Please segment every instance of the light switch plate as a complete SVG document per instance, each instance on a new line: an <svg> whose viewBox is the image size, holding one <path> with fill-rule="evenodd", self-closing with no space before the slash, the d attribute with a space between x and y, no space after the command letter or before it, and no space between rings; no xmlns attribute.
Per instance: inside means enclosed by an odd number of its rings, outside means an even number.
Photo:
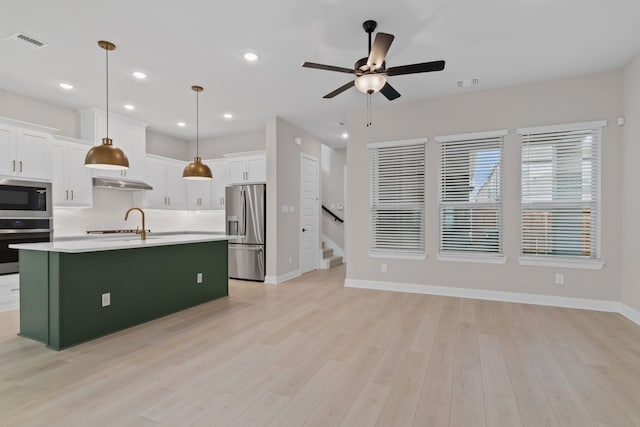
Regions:
<svg viewBox="0 0 640 427"><path fill-rule="evenodd" d="M101 295L102 307L110 306L110 293L104 293Z"/></svg>
<svg viewBox="0 0 640 427"><path fill-rule="evenodd" d="M203 281L203 273L197 273L196 283L201 284Z"/></svg>
<svg viewBox="0 0 640 427"><path fill-rule="evenodd" d="M288 205L282 205L281 208L281 212L283 213L287 213L289 210Z"/></svg>
<svg viewBox="0 0 640 427"><path fill-rule="evenodd" d="M289 205L289 212L293 212L295 211L295 207L293 205Z"/></svg>

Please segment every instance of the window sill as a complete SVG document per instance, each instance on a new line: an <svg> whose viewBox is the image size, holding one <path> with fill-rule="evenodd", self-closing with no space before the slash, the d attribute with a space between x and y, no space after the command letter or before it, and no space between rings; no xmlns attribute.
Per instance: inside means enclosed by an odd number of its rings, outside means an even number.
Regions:
<svg viewBox="0 0 640 427"><path fill-rule="evenodd" d="M427 257L426 254L409 254L393 253L373 252L369 252L369 256L372 258L382 258L395 259L418 260L426 260Z"/></svg>
<svg viewBox="0 0 640 427"><path fill-rule="evenodd" d="M569 268L579 269L600 270L604 266L604 262L596 260L578 259L573 259L560 257L548 258L525 256L521 256L517 258L520 265L535 266Z"/></svg>
<svg viewBox="0 0 640 427"><path fill-rule="evenodd" d="M487 256L485 255L481 256L465 255L443 254L437 254L437 261L452 262L479 263L490 264L506 264L508 258L504 256Z"/></svg>

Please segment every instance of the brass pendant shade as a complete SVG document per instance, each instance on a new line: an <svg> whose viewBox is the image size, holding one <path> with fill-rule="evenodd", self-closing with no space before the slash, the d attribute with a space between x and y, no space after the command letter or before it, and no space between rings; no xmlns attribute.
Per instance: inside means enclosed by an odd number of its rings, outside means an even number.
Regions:
<svg viewBox="0 0 640 427"><path fill-rule="evenodd" d="M202 163L202 159L199 156L199 101L198 94L204 90L202 86L192 86L192 90L196 92L196 117L197 115L196 124L196 155L193 162L189 163L185 168L183 172L183 179L192 180L210 180L214 178L211 169L207 165Z"/></svg>
<svg viewBox="0 0 640 427"><path fill-rule="evenodd" d="M99 41L98 45L106 51L106 137L102 139L102 144L91 148L87 153L85 160L85 166L96 169L111 170L125 170L129 169L129 161L123 150L113 145L113 140L108 136L109 113L109 103L108 99L109 91L108 83L109 81L108 74L109 70L108 63L108 52L113 50L117 47L113 43L106 41Z"/></svg>
<svg viewBox="0 0 640 427"><path fill-rule="evenodd" d="M85 166L96 169L111 170L124 170L129 169L129 162L126 156L122 150L112 144L112 140L109 138L102 138L102 144L91 148L88 152L85 158Z"/></svg>
<svg viewBox="0 0 640 427"><path fill-rule="evenodd" d="M211 169L206 165L202 163L202 159L196 156L193 162L189 163L185 168L183 172L183 178L193 180L210 180L213 178Z"/></svg>

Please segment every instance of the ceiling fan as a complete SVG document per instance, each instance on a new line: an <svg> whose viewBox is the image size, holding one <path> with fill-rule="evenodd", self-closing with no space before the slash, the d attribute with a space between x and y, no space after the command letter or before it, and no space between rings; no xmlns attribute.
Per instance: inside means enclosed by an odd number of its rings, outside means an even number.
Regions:
<svg viewBox="0 0 640 427"><path fill-rule="evenodd" d="M323 98L332 98L349 89L355 85L360 91L369 95L379 91L390 101L402 96L387 81L386 77L427 72L440 71L445 68L445 61L443 60L386 68L385 57L394 39L392 34L378 32L372 45L371 41L373 32L377 26L377 21L368 20L363 23L364 30L368 35L369 56L356 61L353 69L308 62L303 63L303 67L346 73L355 75L356 79L349 82L324 96Z"/></svg>

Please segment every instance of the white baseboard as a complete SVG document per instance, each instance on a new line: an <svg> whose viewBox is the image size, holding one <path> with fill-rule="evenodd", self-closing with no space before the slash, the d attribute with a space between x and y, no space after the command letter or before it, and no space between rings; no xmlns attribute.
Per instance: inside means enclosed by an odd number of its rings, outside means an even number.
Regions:
<svg viewBox="0 0 640 427"><path fill-rule="evenodd" d="M618 304L620 305L619 313L633 322L639 325L640 325L640 311L634 309L623 303Z"/></svg>
<svg viewBox="0 0 640 427"><path fill-rule="evenodd" d="M299 269L277 276L265 276L265 284L278 284L298 277L301 276L301 272Z"/></svg>
<svg viewBox="0 0 640 427"><path fill-rule="evenodd" d="M484 290L405 283L377 281L356 279L345 279L345 287L348 287L423 294L456 297L487 300L531 304L592 310L610 312L618 312L635 321L620 310L620 303L616 301L563 297L535 294ZM639 317L640 313L636 312Z"/></svg>

